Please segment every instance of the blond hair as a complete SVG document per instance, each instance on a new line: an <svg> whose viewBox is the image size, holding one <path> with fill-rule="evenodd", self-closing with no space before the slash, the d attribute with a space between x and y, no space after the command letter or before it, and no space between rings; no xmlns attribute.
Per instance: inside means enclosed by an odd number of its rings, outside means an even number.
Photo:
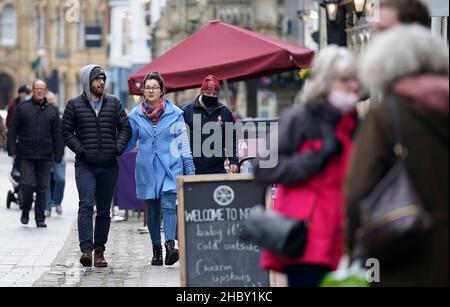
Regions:
<svg viewBox="0 0 450 307"><path fill-rule="evenodd" d="M322 100L328 94L332 81L338 77L346 73L352 73L357 75L357 64L356 60L351 52L345 48L332 45L321 50L314 60L312 67L313 72L311 78L306 83L302 93L301 101L308 103L316 103Z"/></svg>
<svg viewBox="0 0 450 307"><path fill-rule="evenodd" d="M449 75L449 59L448 50L444 44L439 38L434 36L427 28L416 25L405 25L399 26L385 32L372 41L360 62L360 76L365 86L378 92L384 94L388 91L393 82L404 77L420 74L434 74Z"/></svg>

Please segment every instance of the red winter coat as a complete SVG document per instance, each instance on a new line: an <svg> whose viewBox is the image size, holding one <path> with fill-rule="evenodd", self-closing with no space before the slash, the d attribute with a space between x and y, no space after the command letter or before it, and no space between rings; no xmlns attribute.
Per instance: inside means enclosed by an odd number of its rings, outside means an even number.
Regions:
<svg viewBox="0 0 450 307"><path fill-rule="evenodd" d="M351 137L356 125L353 113L338 118L334 128L335 136L340 142L342 146L340 153L329 158L325 165L309 177L299 181L295 184L288 185L284 184L278 185L274 209L286 216L298 219L308 219L312 218L308 230L305 252L300 258L287 258L264 251L261 260L262 268L283 272L283 266L291 264L315 264L328 266L332 269L336 269L344 248L344 221L343 188L346 171L352 145ZM314 138L308 137L315 133L303 133L302 139L297 146L296 152L302 155L308 150L318 153L322 150L323 136L318 135ZM306 130L316 130L317 120L303 120L297 130L305 130L304 126L308 124L314 126L306 128ZM284 137L282 133L287 130L283 129L284 122L280 120L280 138ZM296 130L291 125L290 130ZM282 159L278 163L284 163ZM283 147L282 141L279 146ZM285 122L290 122L287 118ZM258 171L256 175L258 179Z"/></svg>

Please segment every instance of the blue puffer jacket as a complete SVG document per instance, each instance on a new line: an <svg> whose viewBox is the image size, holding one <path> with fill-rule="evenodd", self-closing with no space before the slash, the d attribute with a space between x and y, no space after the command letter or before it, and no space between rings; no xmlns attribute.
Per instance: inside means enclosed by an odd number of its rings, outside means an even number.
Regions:
<svg viewBox="0 0 450 307"><path fill-rule="evenodd" d="M166 110L156 126L144 115L140 104L130 113L129 118L132 129L132 136L128 144L126 151L131 151L136 147L136 143L139 141L135 173L138 199L148 200L153 199L159 199L163 192L176 193L176 177L184 175L195 175L195 169L189 144L185 123L183 117L183 111L166 100Z"/></svg>

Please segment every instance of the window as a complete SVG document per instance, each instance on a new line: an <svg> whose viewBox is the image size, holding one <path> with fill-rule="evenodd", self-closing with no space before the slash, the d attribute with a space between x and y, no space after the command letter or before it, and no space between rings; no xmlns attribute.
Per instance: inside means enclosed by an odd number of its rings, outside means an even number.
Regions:
<svg viewBox="0 0 450 307"><path fill-rule="evenodd" d="M57 26L57 47L59 48L63 48L66 46L65 39L65 14L63 10L61 8L58 13Z"/></svg>
<svg viewBox="0 0 450 307"><path fill-rule="evenodd" d="M4 12L0 12L0 45L9 45L11 46L16 44L16 12L15 8L11 5L6 5L3 11Z"/></svg>
<svg viewBox="0 0 450 307"><path fill-rule="evenodd" d="M85 25L85 18L84 14L81 14L80 17L80 22L78 22L76 26L77 28L77 42L78 48L82 49L85 48L85 30L86 32Z"/></svg>
<svg viewBox="0 0 450 307"><path fill-rule="evenodd" d="M40 47L44 47L46 43L45 30L45 16L40 9L41 8L37 8L36 28L36 42L39 48Z"/></svg>
<svg viewBox="0 0 450 307"><path fill-rule="evenodd" d="M124 13L122 17L122 22L123 26L122 27L123 31L122 50L122 55L126 56L131 54L131 43L130 39L131 35L131 31L130 27L131 23L131 17L129 13Z"/></svg>
<svg viewBox="0 0 450 307"><path fill-rule="evenodd" d="M150 27L152 24L152 2L149 0L144 0L144 11L145 23L147 27Z"/></svg>

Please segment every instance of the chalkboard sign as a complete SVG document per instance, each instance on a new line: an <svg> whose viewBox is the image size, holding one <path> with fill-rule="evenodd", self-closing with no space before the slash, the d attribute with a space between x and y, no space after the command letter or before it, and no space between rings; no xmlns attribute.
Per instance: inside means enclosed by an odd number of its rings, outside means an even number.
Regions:
<svg viewBox="0 0 450 307"><path fill-rule="evenodd" d="M181 285L186 287L268 287L270 283L269 273L261 269L259 265L261 252L259 247L250 243L245 243L238 240L238 233L242 222L247 219L250 209L257 204L267 204L271 199L271 194L267 192L267 188L254 181L252 175L246 174L236 174L234 175L218 175L179 177L178 182L179 203L178 208L179 227L180 263Z"/></svg>

